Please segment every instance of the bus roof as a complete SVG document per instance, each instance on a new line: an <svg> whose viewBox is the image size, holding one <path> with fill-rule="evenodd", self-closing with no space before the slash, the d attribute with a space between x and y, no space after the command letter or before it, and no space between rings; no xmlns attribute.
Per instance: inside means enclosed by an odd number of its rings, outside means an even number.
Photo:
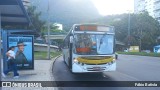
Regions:
<svg viewBox="0 0 160 90"><path fill-rule="evenodd" d="M97 32L99 31L100 33L105 32L106 33L107 32L107 34L115 34L115 31L114 31L114 26L110 26L109 25L107 26L107 25L96 24L96 23L84 23L84 24L75 24L71 27L70 31L68 33L64 39L66 39L67 37L69 38L68 36L71 34L78 33L79 31L82 33L85 31L86 34L86 31L90 31L88 33L90 32L90 33L93 33L94 32L94 33L97 33L98 34ZM77 27L77 26L96 26L96 29L97 29L98 25L100 28L98 28L98 29L102 29L102 30L93 30L93 32L91 32L92 30L77 30L76 32L75 27ZM108 27L113 29L110 30L110 29L103 28L103 27ZM95 32L95 31L97 31ZM102 27L102 28L101 27ZM88 28L87 28L88 29ZM91 28L90 28L91 29Z"/></svg>
<svg viewBox="0 0 160 90"><path fill-rule="evenodd" d="M114 30L114 26L101 25L99 24L90 23L88 24L74 24L72 28L73 31L94 31L99 32L97 31L104 32L112 32L113 34Z"/></svg>

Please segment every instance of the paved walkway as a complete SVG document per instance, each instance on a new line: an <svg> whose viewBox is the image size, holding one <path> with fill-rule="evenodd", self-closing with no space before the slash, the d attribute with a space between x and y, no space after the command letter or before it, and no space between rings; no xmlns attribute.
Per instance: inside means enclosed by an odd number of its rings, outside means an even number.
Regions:
<svg viewBox="0 0 160 90"><path fill-rule="evenodd" d="M34 65L35 69L34 70L30 70L18 71L20 75L21 76L17 79L15 79L14 80L13 75L11 72L6 78L2 78L2 81L54 81L54 78L52 74L52 66L54 61L52 60L35 60L34 64L35 66ZM22 89L25 90L59 90L55 87L48 87L44 88L12 88L12 90L22 90ZM11 90L10 88L2 88L2 90Z"/></svg>

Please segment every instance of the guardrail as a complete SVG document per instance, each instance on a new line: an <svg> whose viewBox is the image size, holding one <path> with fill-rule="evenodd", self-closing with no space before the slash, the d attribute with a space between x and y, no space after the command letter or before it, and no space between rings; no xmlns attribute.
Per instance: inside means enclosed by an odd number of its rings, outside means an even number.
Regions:
<svg viewBox="0 0 160 90"><path fill-rule="evenodd" d="M50 35L49 38L52 39L64 39L66 35ZM44 35L47 40L48 35Z"/></svg>
<svg viewBox="0 0 160 90"><path fill-rule="evenodd" d="M34 43L34 51L47 51L48 45L46 44L42 44ZM59 50L58 46L50 45L50 50L51 52L55 52Z"/></svg>

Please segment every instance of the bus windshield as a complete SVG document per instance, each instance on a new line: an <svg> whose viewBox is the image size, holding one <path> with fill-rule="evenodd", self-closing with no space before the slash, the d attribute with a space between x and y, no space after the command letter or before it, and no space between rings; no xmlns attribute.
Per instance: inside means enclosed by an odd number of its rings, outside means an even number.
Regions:
<svg viewBox="0 0 160 90"><path fill-rule="evenodd" d="M75 52L76 54L87 55L102 55L109 54L113 54L114 42L114 35L100 34L77 34L74 36L75 40L74 38L75 42Z"/></svg>

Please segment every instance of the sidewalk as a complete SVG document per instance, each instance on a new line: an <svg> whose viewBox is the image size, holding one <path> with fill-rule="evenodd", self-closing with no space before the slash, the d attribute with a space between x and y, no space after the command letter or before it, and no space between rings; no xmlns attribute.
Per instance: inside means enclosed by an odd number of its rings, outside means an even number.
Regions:
<svg viewBox="0 0 160 90"><path fill-rule="evenodd" d="M6 78L2 78L2 81L54 81L54 78L52 74L52 67L54 60L35 60L34 63L35 67L34 65L34 70L26 70L18 71L20 75L21 76L17 79L14 79L13 76L13 74L9 74ZM23 90L21 89L30 90L59 90L55 87L48 87L44 88L12 88L12 90ZM11 88L2 88L2 90L11 90Z"/></svg>

